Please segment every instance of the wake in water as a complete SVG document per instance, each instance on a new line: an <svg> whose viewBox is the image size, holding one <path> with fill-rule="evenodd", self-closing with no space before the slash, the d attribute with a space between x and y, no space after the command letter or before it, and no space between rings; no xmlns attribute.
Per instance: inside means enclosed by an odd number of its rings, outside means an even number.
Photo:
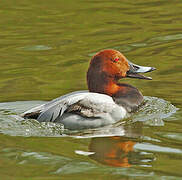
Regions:
<svg viewBox="0 0 182 180"><path fill-rule="evenodd" d="M43 101L20 101L16 102L0 103L0 133L7 134L13 136L45 136L54 137L61 136L72 135L76 137L95 137L102 136L100 137L107 136L122 136L126 135L133 136L124 128L125 124L132 124L137 122L141 122L147 125L152 126L164 126L164 119L171 117L177 110L177 108L169 102L159 98L153 97L144 97L144 105L137 112L132 114L128 119L125 119L112 125L96 129L91 130L77 131L71 131L65 130L62 124L57 124L49 122L44 122L40 123L35 120L25 120L18 115L30 108L46 103Z"/></svg>

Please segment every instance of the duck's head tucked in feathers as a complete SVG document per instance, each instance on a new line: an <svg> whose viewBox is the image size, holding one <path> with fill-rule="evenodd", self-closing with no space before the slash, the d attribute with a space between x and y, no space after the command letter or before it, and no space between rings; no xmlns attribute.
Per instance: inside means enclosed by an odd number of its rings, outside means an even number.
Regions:
<svg viewBox="0 0 182 180"><path fill-rule="evenodd" d="M118 83L118 80L122 78L130 77L131 78L146 79L150 80L151 78L137 73L144 73L149 72L155 70L155 68L151 67L137 66L139 65L134 64L127 60L127 59L123 54L116 50L108 49L109 50L104 50L99 52L95 55L93 57L91 60L89 68L87 74L87 82L89 91L92 92L101 93L106 94L113 97L117 103L122 104L120 105L130 106L132 110L133 109L131 106L138 106L142 102L143 98L142 94L134 87L130 85Z"/></svg>

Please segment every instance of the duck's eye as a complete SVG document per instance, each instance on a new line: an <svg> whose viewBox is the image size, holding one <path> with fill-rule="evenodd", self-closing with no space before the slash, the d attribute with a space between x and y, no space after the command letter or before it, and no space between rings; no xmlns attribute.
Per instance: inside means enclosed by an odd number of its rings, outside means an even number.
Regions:
<svg viewBox="0 0 182 180"><path fill-rule="evenodd" d="M114 61L114 62L118 62L119 60L119 58L115 58Z"/></svg>

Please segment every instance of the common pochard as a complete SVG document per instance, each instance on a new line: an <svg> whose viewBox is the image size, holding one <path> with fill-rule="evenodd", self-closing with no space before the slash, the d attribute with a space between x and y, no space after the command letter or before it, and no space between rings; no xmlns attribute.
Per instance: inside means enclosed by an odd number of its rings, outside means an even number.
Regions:
<svg viewBox="0 0 182 180"><path fill-rule="evenodd" d="M126 77L151 80L151 78L137 73L143 73L150 72L156 69L153 67L146 67L137 65L130 62L123 54L116 50L109 49L107 50L103 50L95 54L92 58L87 73L87 79L88 91L79 91L73 92L57 98L47 103L34 108L29 110L21 115L25 118L32 119L36 119L40 122L52 122L59 123L63 124L66 129L76 130L92 128L96 128L111 124L119 121L126 117L127 114L139 108L143 101L143 96L140 91L136 88L128 84L123 83L119 83L118 80Z"/></svg>

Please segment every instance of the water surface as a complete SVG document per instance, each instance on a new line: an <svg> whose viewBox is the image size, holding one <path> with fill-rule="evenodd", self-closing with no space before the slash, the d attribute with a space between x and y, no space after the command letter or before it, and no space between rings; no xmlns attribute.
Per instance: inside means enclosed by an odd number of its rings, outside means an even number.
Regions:
<svg viewBox="0 0 182 180"><path fill-rule="evenodd" d="M171 1L167 0L140 0L133 2L128 0L120 1L79 1L49 0L45 1L11 0L1 2L0 10L1 14L0 23L1 28L0 35L0 130L0 178L5 179L97 179L146 179L182 179L182 155L182 80L182 57L181 52L182 42L181 13L182 5L180 0ZM124 53L129 60L137 64L155 67L158 69L151 73L152 81L125 79L124 81L140 89L145 96L146 105L128 119L111 126L99 129L76 132L64 131L62 126L49 123L40 124L34 120L24 121L18 114L30 108L69 92L78 90L87 89L85 77L90 58L98 51L107 48L113 48Z"/></svg>

